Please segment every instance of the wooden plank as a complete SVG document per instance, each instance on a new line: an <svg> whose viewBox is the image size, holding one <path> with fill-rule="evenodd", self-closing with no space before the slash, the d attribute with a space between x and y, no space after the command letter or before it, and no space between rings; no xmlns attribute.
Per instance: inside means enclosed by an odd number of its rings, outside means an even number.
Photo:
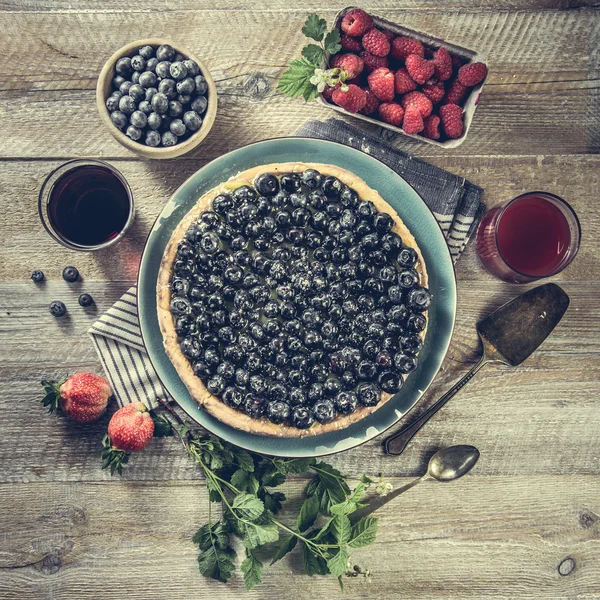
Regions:
<svg viewBox="0 0 600 600"><path fill-rule="evenodd" d="M0 202L11 209L0 213L0 228L4 242L0 247L0 280L21 281L28 279L31 270L42 268L50 279L57 279L65 265L75 264L87 280L106 280L125 282L120 289L136 279L138 263L148 231L168 198L186 178L205 164L205 159L178 159L176 170L170 161L114 161L114 165L123 172L133 189L137 210L133 228L118 246L94 253L78 253L59 246L42 228L36 209L39 190L46 176L61 163L53 161L5 161L0 172ZM579 216L583 231L582 246L578 257L568 269L556 277L556 281L600 279L600 262L598 258L598 240L600 236L600 216L595 205L600 195L600 159L596 156L487 157L475 156L442 157L430 159L434 163L485 188L484 201L491 207L529 190L539 189L556 193L571 203ZM490 276L480 267L472 242L457 264L457 277L461 280L490 281Z"/></svg>
<svg viewBox="0 0 600 600"><path fill-rule="evenodd" d="M559 327L529 360L513 370L500 366L489 366L424 428L401 459L386 457L380 448L381 437L352 450L327 459L348 474L367 469L371 475L383 471L392 475L419 473L432 450L457 443L475 444L487 457L480 467L482 473L527 475L561 473L600 474L600 462L597 449L600 438L600 342L597 334L600 311L598 300L600 283L564 282L573 303ZM0 357L0 379L3 389L11 391L0 399L0 482L47 481L102 481L111 477L100 470L99 451L110 414L94 425L79 426L54 416L46 416L39 404L41 378L58 378L77 370L90 369L101 373L99 362L85 332L96 316L75 307L75 295L65 283L51 282L43 289L35 289L33 284L0 284L2 303L0 325L3 347ZM479 350L474 324L484 315L524 289L489 281L462 283L459 289L459 308L453 341L443 368L422 403L434 401L473 363ZM144 453L136 456L124 477L132 480L187 479L200 477L174 438L155 440ZM100 312L109 306L122 290L121 285L86 282L81 286L94 295ZM68 302L72 317L67 323L55 320L46 310L50 298L61 298Z"/></svg>
<svg viewBox="0 0 600 600"><path fill-rule="evenodd" d="M493 598L598 599L598 573L600 569L598 504L600 477L575 475L526 477L481 476L477 467L473 474L451 485L427 482L381 509L378 539L373 545L352 552L352 562L373 570L372 582L367 586L359 579L346 580L346 597L380 599L392 598L390 589L398 590L399 597L415 599L442 598L449 600ZM196 528L208 519L206 489L198 483L157 485L116 482L110 485L32 483L0 486L0 535L3 541L0 551L0 595L6 600L33 598L121 599L176 598L271 598L293 588L294 598L307 599L339 593L335 580L319 577L308 578L302 574L297 551L266 570L263 584L251 592L244 592L239 571L227 585L203 579L197 571L196 550L189 540ZM306 480L298 480L284 487L295 510ZM567 556L575 561L575 568L569 576L560 576L557 568ZM397 486L406 480L392 479Z"/></svg>
<svg viewBox="0 0 600 600"><path fill-rule="evenodd" d="M0 156L30 158L80 155L114 157L132 157L104 129L95 108L95 80L103 63L113 50L134 38L148 37L159 31L177 31L178 40L196 50L207 63L217 83L220 105L214 129L193 156L211 158L250 141L291 134L308 119L333 116L327 108L280 96L273 90L283 67L302 48L301 15L267 11L253 13L243 10L145 13L142 20L134 13L111 12L83 13L0 13L0 27L6 32L0 41L0 49L7 58L0 66L0 96L4 118L0 120L3 143ZM446 11L381 9L381 15L465 46L475 48L488 56L491 73L469 137L459 153L551 154L599 152L600 128L597 117L600 97L597 92L599 65L596 49L600 44L600 11L591 7L572 11L466 11L455 9L450 20ZM424 156L440 156L447 152L406 138L399 138L398 145ZM25 51L39 59L25 64L16 73L12 65ZM238 32L234 35L222 36L224 30ZM250 84L260 78L261 86Z"/></svg>

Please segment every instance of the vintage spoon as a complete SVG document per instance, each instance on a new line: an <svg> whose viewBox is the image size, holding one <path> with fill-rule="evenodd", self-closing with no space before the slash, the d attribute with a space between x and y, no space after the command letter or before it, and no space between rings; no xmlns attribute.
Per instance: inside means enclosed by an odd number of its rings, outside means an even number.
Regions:
<svg viewBox="0 0 600 600"><path fill-rule="evenodd" d="M425 480L432 479L443 482L452 481L461 477L470 471L478 461L480 454L478 449L469 445L457 445L440 450L432 456L429 462L427 472L422 476L382 497L378 498L370 503L367 507L358 510L351 514L351 519L354 523L361 518L370 514L406 491Z"/></svg>
<svg viewBox="0 0 600 600"><path fill-rule="evenodd" d="M483 366L489 362L500 362L510 366L516 366L520 364L534 352L547 337L559 322L569 306L569 297L557 284L549 283L532 289L503 305L477 325L477 331L483 343L483 354L479 362L443 396L413 421L404 426L396 433L384 440L385 449L388 454L400 455L413 437L429 419L439 411L458 391L464 387Z"/></svg>

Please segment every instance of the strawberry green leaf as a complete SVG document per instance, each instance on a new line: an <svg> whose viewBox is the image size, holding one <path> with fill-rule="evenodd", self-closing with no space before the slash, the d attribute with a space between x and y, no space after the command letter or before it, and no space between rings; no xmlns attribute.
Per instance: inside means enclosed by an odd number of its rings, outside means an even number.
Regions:
<svg viewBox="0 0 600 600"><path fill-rule="evenodd" d="M245 589L250 590L256 586L262 580L263 566L262 562L255 557L251 552L247 551L246 557L240 566L240 568L244 576Z"/></svg>
<svg viewBox="0 0 600 600"><path fill-rule="evenodd" d="M323 38L323 36L327 30L327 23L325 19L320 18L317 14L314 13L309 15L306 21L304 26L301 31L305 36L320 42Z"/></svg>
<svg viewBox="0 0 600 600"><path fill-rule="evenodd" d="M316 44L309 44L304 47L301 53L306 59L312 63L317 66L321 66L325 58L325 52L322 47Z"/></svg>
<svg viewBox="0 0 600 600"><path fill-rule="evenodd" d="M296 536L287 536L282 539L278 549L273 557L271 561L271 565L283 558L283 557L294 549L297 543L298 539Z"/></svg>
<svg viewBox="0 0 600 600"><path fill-rule="evenodd" d="M326 36L323 44L326 52L330 54L334 54L338 53L341 49L340 38L340 33L338 29L332 29Z"/></svg>
<svg viewBox="0 0 600 600"><path fill-rule="evenodd" d="M44 380L40 382L44 389L45 395L41 402L44 407L48 408L49 413L53 413L55 410L60 413L60 407L59 402L61 393L60 388L63 382L51 381Z"/></svg>
<svg viewBox="0 0 600 600"><path fill-rule="evenodd" d="M162 437L169 436L173 435L172 425L169 419L162 415L158 414L154 411L150 411L151 418L154 422L154 430L153 437Z"/></svg>
<svg viewBox="0 0 600 600"><path fill-rule="evenodd" d="M130 453L112 447L112 443L108 434L103 437L102 446L103 448L101 452L102 466L102 470L109 468L111 476L116 472L121 476L123 466L129 462Z"/></svg>

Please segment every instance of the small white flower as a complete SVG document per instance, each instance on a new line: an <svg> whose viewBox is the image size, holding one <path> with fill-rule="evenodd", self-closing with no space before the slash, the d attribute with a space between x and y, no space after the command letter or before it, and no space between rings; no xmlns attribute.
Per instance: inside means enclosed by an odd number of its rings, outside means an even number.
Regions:
<svg viewBox="0 0 600 600"><path fill-rule="evenodd" d="M385 479L383 473L381 473L378 481L375 487L376 492L380 495L384 496L390 493L393 489L392 483Z"/></svg>
<svg viewBox="0 0 600 600"><path fill-rule="evenodd" d="M322 81L317 84L317 89L319 93L322 93L324 90L326 86L326 83Z"/></svg>

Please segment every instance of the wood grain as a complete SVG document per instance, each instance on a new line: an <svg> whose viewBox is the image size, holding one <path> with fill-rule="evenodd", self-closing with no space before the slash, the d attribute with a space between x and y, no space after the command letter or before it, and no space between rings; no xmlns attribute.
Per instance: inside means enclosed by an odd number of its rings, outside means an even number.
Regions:
<svg viewBox="0 0 600 600"><path fill-rule="evenodd" d="M296 12L259 11L249 14L247 10L199 11L197 20L190 11L147 12L141 20L137 13L104 11L93 12L0 13L0 28L6 33L0 40L0 51L5 58L0 65L0 111L9 118L0 119L1 156L27 158L80 156L131 157L104 129L94 104L95 82L103 63L113 51L135 38L149 37L163 31L176 31L179 42L195 51L207 64L217 84L220 104L213 131L191 156L211 158L246 143L261 139L292 134L306 119L333 116L327 108L284 97L274 91L278 77L289 60L298 54L304 42L300 30L304 15ZM383 17L480 51L489 61L490 75L469 136L459 152L469 154L550 154L599 152L600 131L597 118L600 101L598 92L600 32L600 13L598 9L519 11L465 11L456 9L451 19L445 11L395 10L385 7L378 13ZM400 136L397 145L425 156L443 156L443 149L427 146ZM18 61L23 52L39 57L37 61ZM336 11L331 8L323 13L332 18ZM232 29L237 35L221 35ZM18 72L11 66L19 62Z"/></svg>

